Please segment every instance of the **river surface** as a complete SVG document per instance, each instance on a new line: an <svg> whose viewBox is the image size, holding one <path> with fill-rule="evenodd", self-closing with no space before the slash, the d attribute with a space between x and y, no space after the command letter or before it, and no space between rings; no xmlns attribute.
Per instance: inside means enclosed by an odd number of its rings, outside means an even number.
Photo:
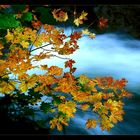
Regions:
<svg viewBox="0 0 140 140"><path fill-rule="evenodd" d="M71 119L69 127L65 127L65 132L59 133L57 131L53 131L52 134L67 134L74 135L78 134L97 135L119 135L124 134L131 135L140 134L140 40L136 40L131 36L127 34L120 32L116 32L112 33L108 33L97 35L95 39L91 39L84 37L78 41L80 48L73 54L68 57L72 58L77 62L73 65L78 68L75 73L75 77L81 74L84 74L90 77L112 76L113 78L118 79L124 78L128 80L128 83L126 87L134 95L132 99L126 99L125 104L124 111L125 109L124 121L119 123L109 132L105 131L101 131L100 127L98 126L94 129L89 129L89 130L85 128L85 123L88 118L93 116L93 114L89 112L84 112L78 111L75 116L75 118ZM49 60L47 59L40 62L39 63L51 65L56 65L61 67L65 67L63 66L65 60L55 57ZM37 70L30 71L30 73L37 73L39 74L44 72ZM64 33L68 34L70 33L70 29L66 29ZM39 53L39 49L38 51L33 53Z"/></svg>

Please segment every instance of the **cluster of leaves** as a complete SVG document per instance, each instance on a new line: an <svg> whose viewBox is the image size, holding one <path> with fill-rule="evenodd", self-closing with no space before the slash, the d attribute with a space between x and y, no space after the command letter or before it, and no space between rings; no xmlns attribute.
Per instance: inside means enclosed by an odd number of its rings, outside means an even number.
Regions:
<svg viewBox="0 0 140 140"><path fill-rule="evenodd" d="M96 127L97 124L100 124L102 130L110 130L118 121L122 121L124 113L123 108L124 104L122 99L126 97L131 97L131 95L125 88L127 81L124 79L116 80L111 77L105 77L89 78L85 75L81 75L78 77L73 76L76 69L74 66L75 61L69 58L65 61L64 66L67 70L65 73L64 69L54 65L49 67L47 64L43 64L35 63L45 59L51 59L51 57L56 57L63 58L62 55L69 55L75 52L79 47L77 41L81 38L86 35L93 39L95 38L95 34L90 32L87 28L79 31L72 31L68 37L63 31L65 30L48 24L44 24L38 20L36 15L34 15L34 11L30 12L30 6L25 6L23 10L17 9L18 13L13 12L12 16L13 20L7 19L7 14L0 15L0 17L5 17L5 26L2 25L3 19L0 24L2 28L6 28L7 32L5 36L1 37L0 42L0 93L11 96L17 103L21 101L20 107L20 111L25 114L32 114L34 109L33 106L37 104L41 110L51 118L48 122L51 130L56 128L60 131L62 131L64 126L68 126L70 119L74 117L74 115L78 109L82 109L84 111L90 111L99 115L96 120L91 117L85 122L86 128L91 128ZM68 19L68 14L59 8L52 11L52 15L57 21L64 22ZM76 17L73 22L77 27L84 22L87 18L88 13L81 11L80 16ZM46 72L43 74L28 74L29 70L35 70L35 67ZM107 19L100 18L99 24L102 28L107 26ZM3 9L7 8L16 9L11 6L6 7L0 6ZM25 22L29 22L32 26L27 26ZM7 48L7 53L4 52L4 48ZM40 32L43 27L44 32ZM20 24L12 24L20 22ZM11 20L11 25L8 21ZM35 50L38 52L34 54ZM16 110L17 106L15 106Z"/></svg>

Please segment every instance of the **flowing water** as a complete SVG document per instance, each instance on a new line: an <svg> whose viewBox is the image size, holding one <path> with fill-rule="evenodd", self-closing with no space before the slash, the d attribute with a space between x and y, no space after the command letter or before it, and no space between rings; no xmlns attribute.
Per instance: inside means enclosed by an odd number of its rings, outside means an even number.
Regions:
<svg viewBox="0 0 140 140"><path fill-rule="evenodd" d="M133 98L125 101L126 104L124 108L125 112L126 112L124 116L124 121L119 123L109 132L105 131L101 131L100 127L98 126L94 129L86 129L85 126L86 119L90 117L94 117L93 113L87 112L85 113L78 111L75 116L70 122L69 127L65 127L65 132L59 133L55 131L51 134L74 134L102 135L126 134L131 135L140 134L140 40L137 40L130 36L124 33L119 32L109 33L97 35L95 39L89 39L86 37L84 37L78 41L80 49L69 57L73 59L77 62L73 65L78 68L75 74L77 76L81 74L84 74L90 77L111 76L116 79L125 78L129 81L126 88L134 94ZM65 60L55 57L49 60L44 60L40 63L44 64L45 63L49 65L56 65L62 67ZM43 72L36 70L29 72L32 73L41 73ZM70 33L70 29L66 29L66 33ZM38 49L35 53L39 52Z"/></svg>

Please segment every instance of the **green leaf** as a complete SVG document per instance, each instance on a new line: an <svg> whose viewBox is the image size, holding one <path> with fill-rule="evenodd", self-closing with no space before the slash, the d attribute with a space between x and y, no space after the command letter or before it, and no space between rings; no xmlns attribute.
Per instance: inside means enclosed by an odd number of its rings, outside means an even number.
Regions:
<svg viewBox="0 0 140 140"><path fill-rule="evenodd" d="M0 37L2 37L2 38L6 36L7 34L7 30L3 29L0 29Z"/></svg>
<svg viewBox="0 0 140 140"><path fill-rule="evenodd" d="M51 110L51 105L47 103L42 102L40 108L44 113L46 113Z"/></svg>
<svg viewBox="0 0 140 140"><path fill-rule="evenodd" d="M55 96L53 96L53 103L54 105L58 105L62 102L61 99Z"/></svg>
<svg viewBox="0 0 140 140"><path fill-rule="evenodd" d="M0 14L0 29L2 29L15 28L21 26L21 23L17 20L16 19L14 15L12 14Z"/></svg>
<svg viewBox="0 0 140 140"><path fill-rule="evenodd" d="M26 5L12 5L12 10L16 11L14 12L16 13L24 11L26 9Z"/></svg>
<svg viewBox="0 0 140 140"><path fill-rule="evenodd" d="M58 115L63 117L67 117L68 116L64 113L60 111L59 113L58 111Z"/></svg>
<svg viewBox="0 0 140 140"><path fill-rule="evenodd" d="M34 110L27 107L25 107L24 110L25 115L29 115L34 116Z"/></svg>
<svg viewBox="0 0 140 140"><path fill-rule="evenodd" d="M35 93L34 88L28 90L28 94L32 96L31 97L35 98L36 99L40 99L43 95L38 92L36 92Z"/></svg>
<svg viewBox="0 0 140 140"><path fill-rule="evenodd" d="M38 120L35 122L39 125L38 126L42 128L46 128L45 122L47 121L44 120Z"/></svg>
<svg viewBox="0 0 140 140"><path fill-rule="evenodd" d="M28 13L23 13L23 14L21 18L23 21L27 21L30 22L33 18L33 16L31 12L26 12Z"/></svg>
<svg viewBox="0 0 140 140"><path fill-rule="evenodd" d="M36 7L36 12L40 13L40 17L39 17L41 21L41 22L45 24L45 23L53 25L56 24L58 24L54 18L51 12L51 9L49 8L42 7L38 7L37 9Z"/></svg>

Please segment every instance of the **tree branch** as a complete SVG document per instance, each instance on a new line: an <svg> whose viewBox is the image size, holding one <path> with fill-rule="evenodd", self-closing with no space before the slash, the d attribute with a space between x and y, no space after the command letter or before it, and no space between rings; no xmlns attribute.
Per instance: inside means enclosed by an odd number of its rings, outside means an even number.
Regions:
<svg viewBox="0 0 140 140"><path fill-rule="evenodd" d="M70 61L70 58L66 58L55 55L50 55L61 59L69 59Z"/></svg>
<svg viewBox="0 0 140 140"><path fill-rule="evenodd" d="M33 46L36 41L37 40L41 30L41 27L40 27L37 33L37 36L33 43L31 45L29 52L31 52Z"/></svg>
<svg viewBox="0 0 140 140"><path fill-rule="evenodd" d="M47 44L42 46L41 46L30 51L31 52L32 52L41 48L43 48L52 44Z"/></svg>

